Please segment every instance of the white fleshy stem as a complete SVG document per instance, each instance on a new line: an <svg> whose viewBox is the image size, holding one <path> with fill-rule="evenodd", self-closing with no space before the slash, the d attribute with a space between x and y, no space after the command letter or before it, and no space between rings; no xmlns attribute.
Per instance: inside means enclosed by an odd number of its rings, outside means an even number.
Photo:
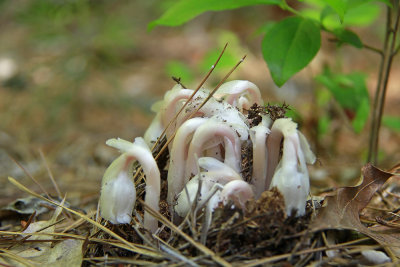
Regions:
<svg viewBox="0 0 400 267"><path fill-rule="evenodd" d="M134 143L131 143L125 140L121 139L109 139L106 144L116 148L135 158L140 164L146 177L146 183L145 192L146 190L145 202L148 206L157 211L159 211L160 189L160 173L156 162L149 147L146 144L143 138L139 137L135 139ZM158 228L158 222L156 218L155 218L146 211L144 213L144 226L148 229L154 234Z"/></svg>
<svg viewBox="0 0 400 267"><path fill-rule="evenodd" d="M154 118L150 125L147 129L144 134L144 139L147 145L150 147L155 143L160 136L164 129L164 128L161 122L161 114L158 112Z"/></svg>
<svg viewBox="0 0 400 267"><path fill-rule="evenodd" d="M185 169L189 144L190 142L191 136L196 129L208 120L205 118L193 118L182 124L182 126L178 130L174 139L170 154L170 163L168 173L168 189L167 200L168 204L172 207L175 196L183 189L185 184L188 182L189 178L184 176Z"/></svg>
<svg viewBox="0 0 400 267"><path fill-rule="evenodd" d="M191 205L195 199L196 194L198 190L199 180L200 178L202 180L202 184L200 193L200 197L198 200L200 208L204 204L203 202L213 186L216 184L224 185L234 180L242 180L241 176L234 170L230 167L223 163L213 158L209 157L203 157L198 160L199 167L203 169L207 170L207 172L201 172L192 179L186 184L187 191L189 194L189 198L187 195L186 190L182 190L179 195L176 207L175 205L175 210L179 216L184 217L190 209ZM190 199L190 202L187 200Z"/></svg>
<svg viewBox="0 0 400 267"><path fill-rule="evenodd" d="M253 164L252 183L255 188L255 196L257 200L263 191L265 191L266 186L267 170L268 162L267 137L271 131L265 126L261 124L260 125L250 128L250 137L252 142L253 152Z"/></svg>
<svg viewBox="0 0 400 267"><path fill-rule="evenodd" d="M273 124L272 123L271 131L267 139L268 160L267 161L267 176L265 180L265 186L264 190L267 190L270 186L272 178L279 161L280 154L281 142L283 138L283 135L281 129L281 125L283 121L287 120L289 119L283 118L275 120Z"/></svg>
<svg viewBox="0 0 400 267"><path fill-rule="evenodd" d="M224 150L222 142L222 138L220 141L213 146L206 149L204 153L205 156L207 157L211 157L215 158L220 161L223 161L223 157L224 153L223 152Z"/></svg>
<svg viewBox="0 0 400 267"><path fill-rule="evenodd" d="M229 160L225 163L231 167L238 172L240 172L240 148L240 142L236 132L228 125L224 123L209 119L206 123L202 124L195 132L189 147L188 155L188 159L186 164L185 179L189 179L191 176L196 174L196 168L195 155L200 157L203 153L204 149L204 145L207 141L219 136L224 137L224 147L226 152L225 155L225 160Z"/></svg>
<svg viewBox="0 0 400 267"><path fill-rule="evenodd" d="M305 214L305 208L310 185L309 184L309 179L304 157L302 154L297 134L285 137L284 142L283 154L281 162L280 162L272 180L271 187L277 187L284 197L285 202L286 212L289 216L293 210L297 210L296 216L301 216Z"/></svg>
<svg viewBox="0 0 400 267"><path fill-rule="evenodd" d="M193 92L193 90L189 89L180 89L180 90L170 97L169 97L164 101L167 101L164 106L161 110L162 113L161 118L164 128L166 128L170 122L174 117L181 107L182 102L186 102L188 98L189 99ZM180 125L176 121L171 124L166 131L166 135L168 140Z"/></svg>
<svg viewBox="0 0 400 267"><path fill-rule="evenodd" d="M309 179L306 164L306 159L303 153L299 136L299 133L297 129L297 124L288 119L280 119L276 126L277 129L280 129L284 137L282 158L274 174L270 187L277 187L282 194L285 200L286 211L288 215L292 214L292 210L297 210L297 215L300 216L305 214L306 201L309 193Z"/></svg>

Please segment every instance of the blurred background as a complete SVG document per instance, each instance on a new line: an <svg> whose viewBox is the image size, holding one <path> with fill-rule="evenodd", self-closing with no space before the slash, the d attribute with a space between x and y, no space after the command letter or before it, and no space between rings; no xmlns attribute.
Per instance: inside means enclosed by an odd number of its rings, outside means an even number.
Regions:
<svg viewBox="0 0 400 267"><path fill-rule="evenodd" d="M180 77L184 85L193 89L202 79L227 41L229 46L218 67L206 84L211 89L243 55L247 55L246 61L229 78L249 80L258 85L267 103L287 103L291 106L290 114L299 124L300 129L307 137L319 160L311 170L312 184L320 190L340 184L349 184L358 177L360 168L365 162L368 144L369 123L357 134L351 127L351 115L341 109L326 88L314 79L327 65L337 73L360 72L366 73L366 84L371 97L374 93L380 56L369 50L337 45L328 34L323 34L321 50L311 64L299 73L281 88L274 86L261 53L261 38L272 22L290 15L276 7L267 6L249 7L231 11L207 12L179 28L157 27L151 31L147 31L147 24L161 15L175 1L167 0L130 1L79 0L0 0L0 183L0 207L23 194L6 181L10 175L39 193L39 188L11 158L17 161L49 191L54 192L46 165L48 166L63 192L81 204L95 202L98 197L103 172L118 153L104 144L108 138L119 137L130 140L143 134L153 117L150 106L175 84L171 76ZM381 130L380 147L380 167L388 168L400 161L400 127L397 119L400 115L400 67L398 58L394 63L388 91L385 112L387 118ZM377 4L369 12L367 18L356 22L354 30L364 42L374 47L381 47L384 31L383 5ZM313 12L295 1L288 1L294 7Z"/></svg>

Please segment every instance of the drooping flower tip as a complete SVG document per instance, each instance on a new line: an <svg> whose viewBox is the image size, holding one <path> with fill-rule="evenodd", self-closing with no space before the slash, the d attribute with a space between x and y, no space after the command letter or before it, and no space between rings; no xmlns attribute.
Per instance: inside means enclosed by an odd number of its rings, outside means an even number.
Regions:
<svg viewBox="0 0 400 267"><path fill-rule="evenodd" d="M123 224L131 222L131 214L132 214L136 198L136 191L135 186L133 182L129 177L127 171L121 171L115 179L111 179L103 184L101 192L100 203L100 208L101 216L109 221L114 224Z"/></svg>

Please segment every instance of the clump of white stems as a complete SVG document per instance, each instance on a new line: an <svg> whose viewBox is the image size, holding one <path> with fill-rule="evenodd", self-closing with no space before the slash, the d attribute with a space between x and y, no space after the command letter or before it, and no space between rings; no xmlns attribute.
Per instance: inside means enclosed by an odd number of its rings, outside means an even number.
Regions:
<svg viewBox="0 0 400 267"><path fill-rule="evenodd" d="M247 117L247 112L254 104L264 106L258 86L248 81L237 80L225 83L208 99L210 91L203 89L194 91L178 85L165 94L163 101L156 104L154 109L159 111L145 135L145 140L137 138L134 143L115 139L107 143L124 153L111 164L104 175L100 203L102 216L113 223L129 223L136 196L131 167L136 159L143 169L146 179L146 193L145 202L153 209L158 211L160 192L160 174L155 160L147 146L164 137L162 133L166 134L169 152L167 200L171 212L180 217L186 216L195 202L197 209L204 208L206 223L205 230L210 225L212 212L219 204L226 205L231 202L234 207L245 209L247 201L253 198L257 199L266 190L275 187L283 194L288 216L295 210L297 216L304 215L307 198L309 194L309 179L306 163L314 163L315 158L305 138L297 129L297 124L287 118L281 118L274 121L266 114L260 114L261 118L259 125L255 125ZM251 177L243 177L241 171L242 145L250 141L253 149L253 171ZM157 221L145 212L144 226L154 233L157 228ZM281 144L283 140L283 150L281 154Z"/></svg>

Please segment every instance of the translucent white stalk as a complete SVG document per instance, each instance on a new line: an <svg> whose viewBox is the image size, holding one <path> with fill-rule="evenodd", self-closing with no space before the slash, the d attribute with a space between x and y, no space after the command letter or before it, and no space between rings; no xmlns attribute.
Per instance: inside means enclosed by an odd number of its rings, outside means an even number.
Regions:
<svg viewBox="0 0 400 267"><path fill-rule="evenodd" d="M159 113L157 113L155 117L152 121L150 125L147 129L144 134L144 139L147 145L150 147L155 143L160 136L164 129L164 128L161 122L161 114Z"/></svg>
<svg viewBox="0 0 400 267"><path fill-rule="evenodd" d="M196 156L201 157L203 154L204 148L204 144L208 141L214 138L219 137L224 137L225 159L225 163L232 168L238 172L240 172L240 153L241 151L240 142L237 134L228 124L209 119L206 123L205 123L200 126L195 132L189 147L188 155L188 159L186 165L185 175L185 179L189 179L189 178L197 173L197 165L195 160Z"/></svg>
<svg viewBox="0 0 400 267"><path fill-rule="evenodd" d="M253 152L253 164L252 183L255 188L255 196L257 200L263 191L265 191L266 186L267 170L268 163L267 161L268 157L267 142L267 137L271 131L267 127L260 123L260 124L250 129L250 137L252 142Z"/></svg>
<svg viewBox="0 0 400 267"><path fill-rule="evenodd" d="M203 157L198 160L199 167L208 171L204 172L204 171L197 175L186 184L186 188L189 194L189 197L184 189L180 192L179 196L175 210L179 216L184 217L189 212L191 203L195 200L195 198L198 188L200 178L202 181L200 197L197 201L201 203L207 197L208 193L212 191L212 187L216 185L220 185L221 187L230 182L236 180L242 180L241 176L234 170L230 167L214 158L210 157ZM190 199L190 202L187 201Z"/></svg>
<svg viewBox="0 0 400 267"><path fill-rule="evenodd" d="M305 214L305 208L310 186L308 173L306 163L306 159L303 153L299 136L297 129L297 125L289 119L280 119L276 127L280 129L284 137L282 158L279 163L275 171L270 187L277 187L284 197L286 210L287 214L290 215L293 210L297 210L296 215L301 216ZM311 159L311 155L307 156Z"/></svg>
<svg viewBox="0 0 400 267"><path fill-rule="evenodd" d="M267 190L270 187L271 181L275 171L277 165L278 165L280 154L281 142L283 137L282 130L281 131L282 125L287 121L292 119L290 119L284 118L275 120L273 124L272 123L271 131L267 139L268 160L267 161L267 176L265 180L265 188L263 189Z"/></svg>
<svg viewBox="0 0 400 267"><path fill-rule="evenodd" d="M178 130L174 139L172 147L170 153L170 162L168 174L168 191L167 200L168 204L172 206L176 195L184 189L184 185L188 182L189 178L184 176L185 168L188 155L187 154L188 149L191 138L193 133L200 125L204 124L208 120L205 118L192 118L184 123Z"/></svg>
<svg viewBox="0 0 400 267"><path fill-rule="evenodd" d="M110 139L105 143L108 145L114 147L118 149L137 160L140 164L146 177L146 185L145 189L146 193L145 202L148 206L157 211L159 211L160 189L160 173L156 162L149 148L142 137L136 138L134 143L131 143L125 140L121 139ZM144 213L144 226L148 229L154 234L158 228L158 223L156 219L146 211Z"/></svg>

